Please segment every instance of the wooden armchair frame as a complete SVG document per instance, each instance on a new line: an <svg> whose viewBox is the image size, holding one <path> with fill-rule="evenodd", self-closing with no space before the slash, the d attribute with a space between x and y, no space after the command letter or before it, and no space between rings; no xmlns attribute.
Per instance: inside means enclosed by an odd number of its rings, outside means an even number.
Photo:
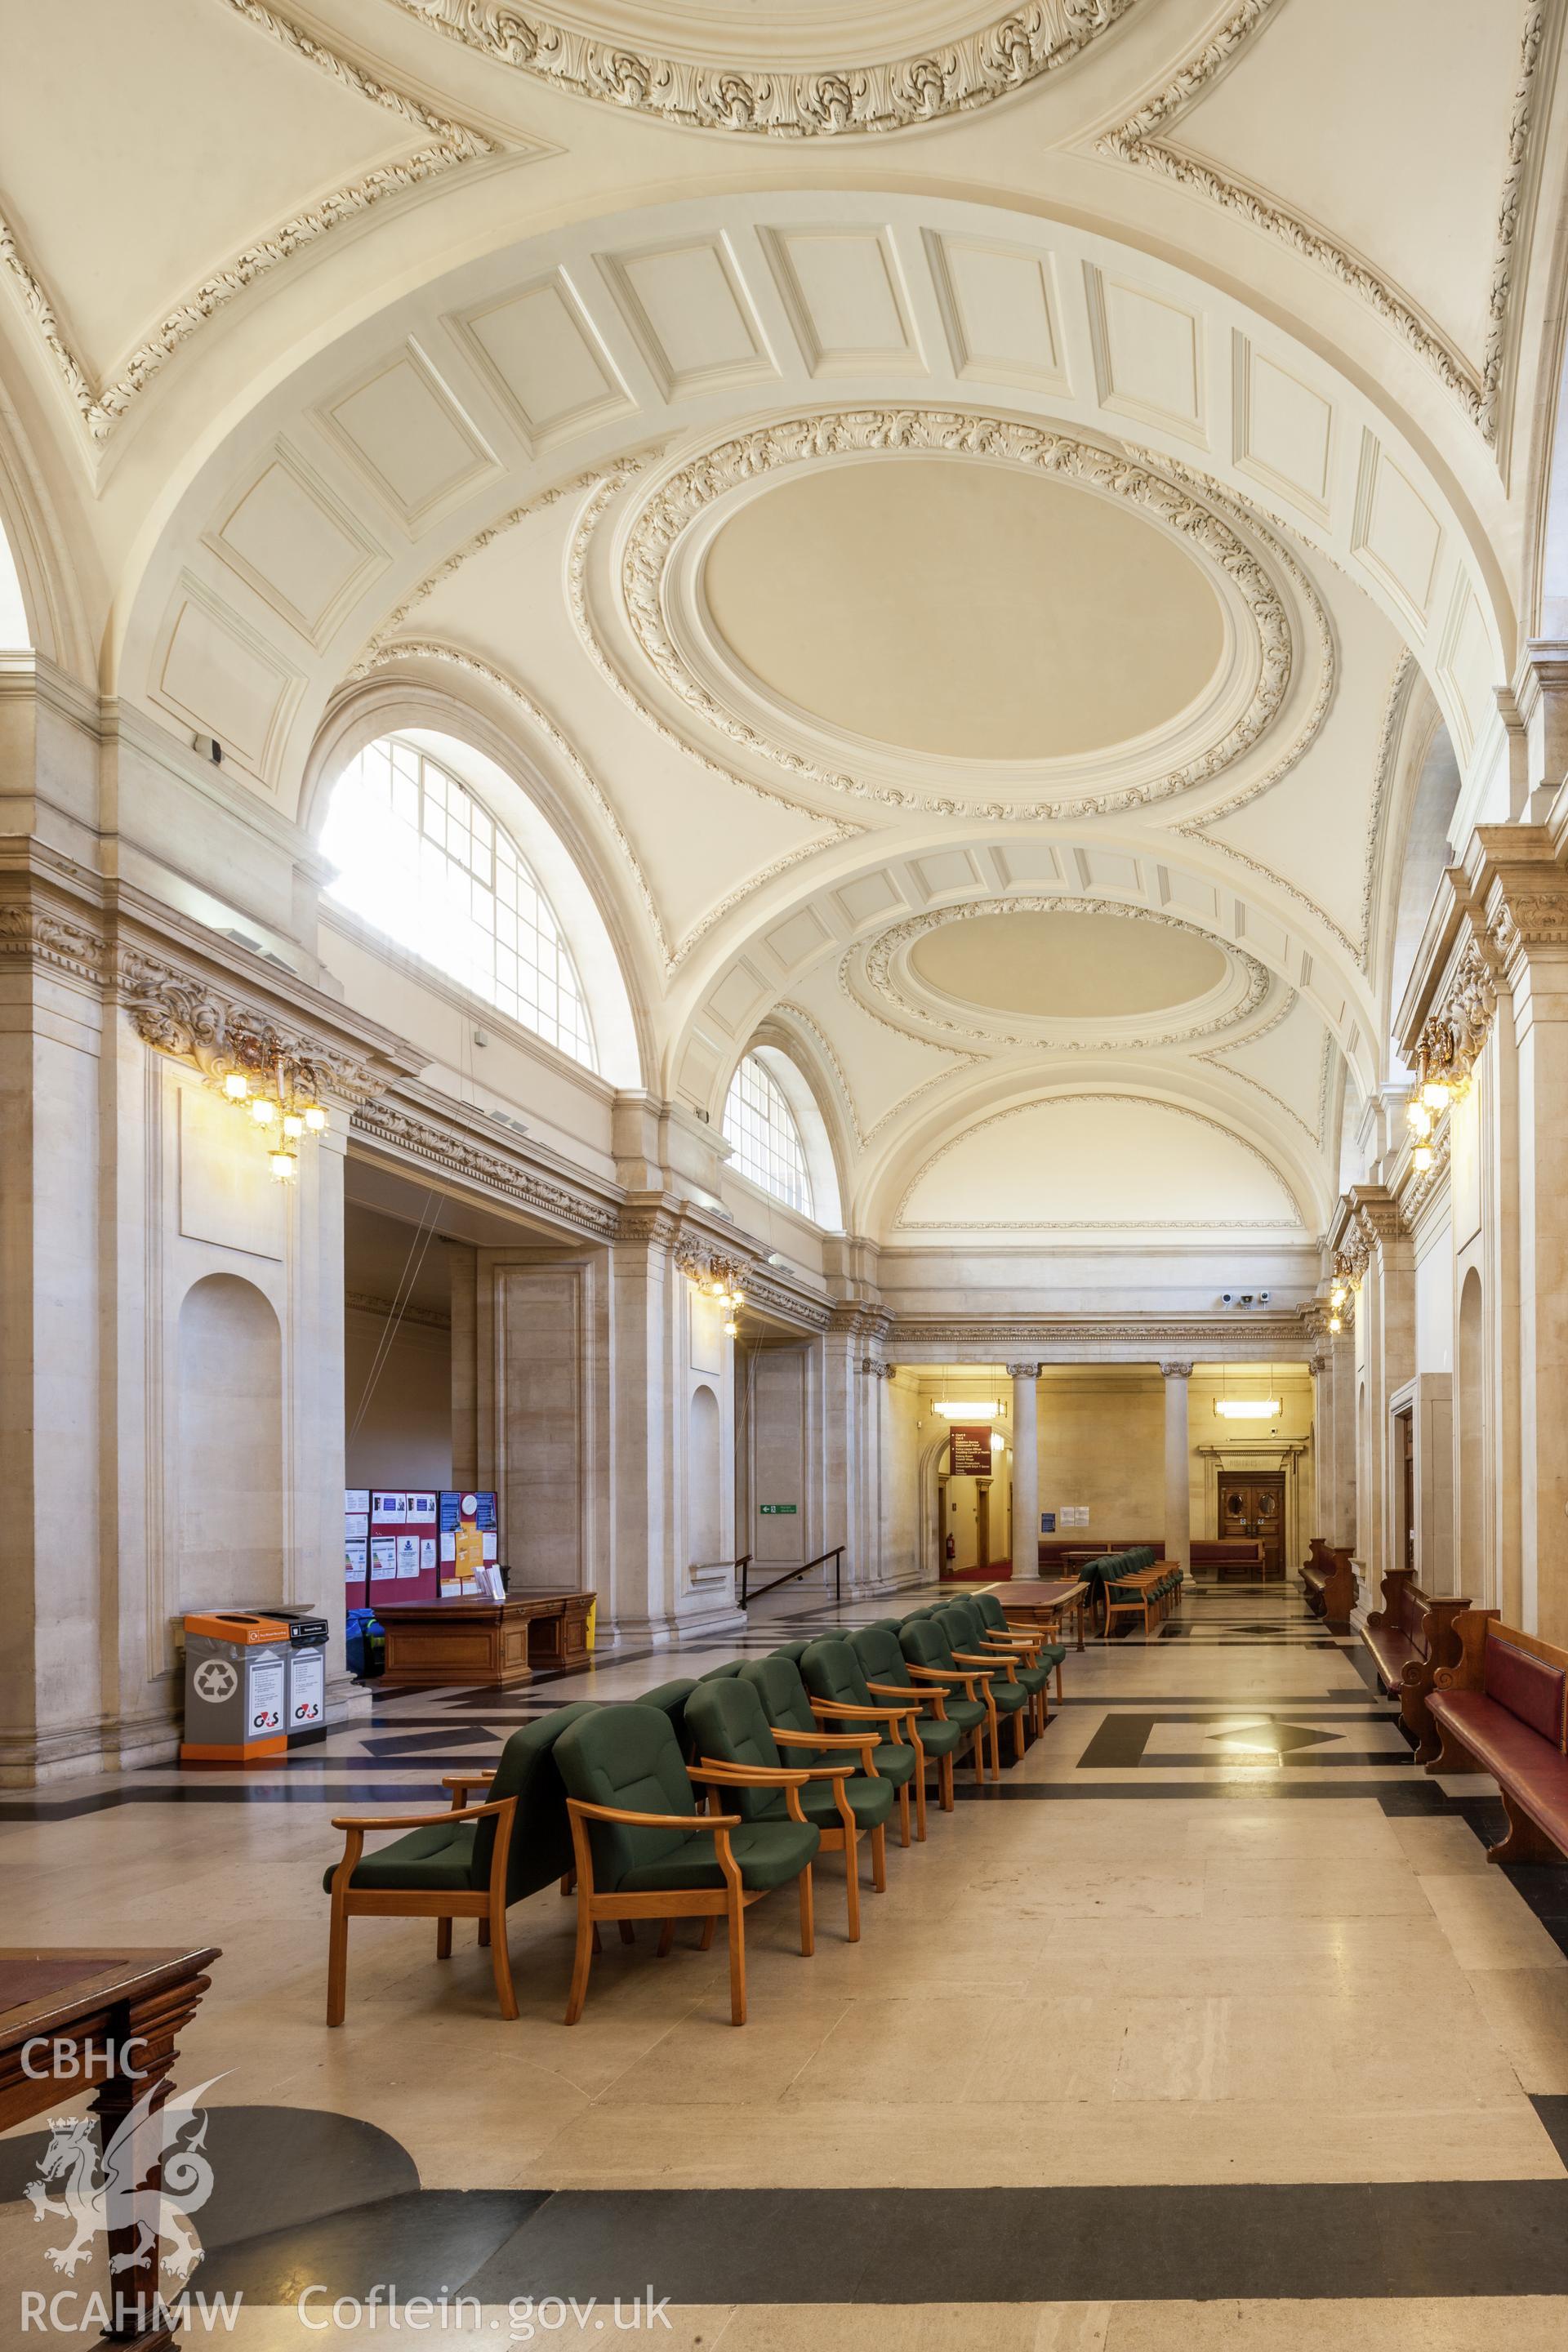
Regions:
<svg viewBox="0 0 1568 2352"><path fill-rule="evenodd" d="M474 1916L480 1924L481 1939L489 1941L498 2001L503 2019L516 2020L519 2011L510 1974L506 1931L508 1863L517 1798L465 1806L456 1797L448 1811L411 1815L333 1818L331 1827L345 1833L345 1851L331 1878L327 2005L327 2025L334 2028L343 2023L346 2003L348 1923L353 1916L435 1917L437 1921L437 1957L449 1956L451 1919ZM489 1816L497 1822L488 1885L483 1888L354 1888L349 1884L362 1858L366 1835L378 1831L407 1831Z"/></svg>
<svg viewBox="0 0 1568 2352"><path fill-rule="evenodd" d="M985 1779L984 1742L982 1732L988 1732L992 1757L992 1777L1000 1778L999 1746L996 1712L990 1694L991 1668L983 1673L929 1668L906 1660L906 1670L912 1683L942 1686L961 1685L964 1697L985 1707L985 1723L976 1726L971 1749L978 1780Z"/></svg>
<svg viewBox="0 0 1568 2352"><path fill-rule="evenodd" d="M798 1768L734 1767L719 1759L704 1756L693 1778L702 1777L731 1785L754 1785L766 1776L793 1792L802 1780L829 1780L835 1783L839 1823L833 1828L817 1822L821 1852L845 1853L848 1941L860 1940L860 1921L858 1845L860 1832L845 1787L855 1768L848 1764ZM868 1833L873 1860L873 1885L879 1893L886 1890L885 1832L879 1823ZM775 1743L818 1746L824 1743L811 1735L773 1732ZM871 1742L849 1742L863 1748L866 1777L878 1778L870 1759Z"/></svg>
<svg viewBox="0 0 1568 2352"><path fill-rule="evenodd" d="M1013 1655L1007 1653L969 1653L954 1650L951 1653L958 1667L978 1667L986 1669L994 1681L998 1678L1018 1687ZM1032 1722L1036 1719L1037 1712L1032 1697L1026 1693L1026 1706L1013 1710L1009 1717L1016 1761L1023 1758L1026 1746L1026 1716ZM987 1699L993 1710L993 1740L997 1740L996 1721L1000 1711L995 1709L994 1696L988 1687ZM993 1755L999 1769L999 1747Z"/></svg>
<svg viewBox="0 0 1568 2352"><path fill-rule="evenodd" d="M578 1912L574 1969L564 2023L571 2026L581 2019L601 1918L630 1923L643 1917L661 1920L658 1957L668 1956L678 1917L701 1917L705 1923L701 1948L708 1949L718 1917L727 1922L732 2025L743 2025L747 2015L743 1913L768 1890L746 1890L728 1832L743 1825L739 1814L654 1814L632 1809L603 1806L569 1797L566 1803L574 1844ZM595 1888L593 1851L587 1823L594 1821L711 1835L723 1886L628 1893L601 1892ZM722 1777L705 1769L688 1771L694 1784L732 1788L739 1785L784 1785L791 1818L805 1823L796 1790L810 1775L779 1773L763 1768L726 1767ZM810 1957L815 1948L812 1865L808 1861L798 1876L802 1956Z"/></svg>
<svg viewBox="0 0 1568 2352"><path fill-rule="evenodd" d="M1047 1636L1039 1629L1009 1624L1007 1629L985 1628L981 1636L983 1647L1005 1655L1010 1649L1027 1664L1037 1664L1040 1653L1047 1643ZM1037 1731L1044 1731L1049 1720L1047 1689L1042 1685L1035 1717ZM1062 1702L1062 1662L1058 1658L1055 1667L1058 1702Z"/></svg>
<svg viewBox="0 0 1568 2352"><path fill-rule="evenodd" d="M813 1696L810 1699L813 1714L820 1720L870 1720L884 1723L889 1727L887 1744L897 1747L910 1744L915 1754L915 1769L912 1780L916 1790L919 1836L924 1841L924 1751L919 1740L917 1726L918 1711L911 1707L883 1707L862 1706L856 1703L823 1700ZM910 1826L910 1784L905 1783L897 1790L900 1825L900 1846L907 1850L911 1843ZM909 1726L908 1743L900 1735L900 1724Z"/></svg>
<svg viewBox="0 0 1568 2352"><path fill-rule="evenodd" d="M947 1721L945 1695L939 1687L922 1691L912 1685L894 1685L868 1679L867 1687L875 1696L915 1704L910 1727L910 1739L921 1753L916 1784L917 1837L923 1842L926 1834L926 1749L918 1731L921 1715L928 1706L934 1720ZM950 1813L953 1809L953 1755L950 1753L938 1758L938 1790L940 1809Z"/></svg>

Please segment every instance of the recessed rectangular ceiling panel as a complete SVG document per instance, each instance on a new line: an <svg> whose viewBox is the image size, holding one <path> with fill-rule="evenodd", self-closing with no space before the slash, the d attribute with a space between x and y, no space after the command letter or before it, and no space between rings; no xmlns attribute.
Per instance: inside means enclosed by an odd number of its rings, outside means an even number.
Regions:
<svg viewBox="0 0 1568 2352"><path fill-rule="evenodd" d="M1418 490L1369 430L1363 436L1352 543L1357 559L1386 587L1408 615L1422 626L1428 621L1442 540L1441 526Z"/></svg>
<svg viewBox="0 0 1568 2352"><path fill-rule="evenodd" d="M1326 519L1329 509L1334 414L1331 403L1237 333L1235 338L1234 459L1242 470Z"/></svg>
<svg viewBox="0 0 1568 2352"><path fill-rule="evenodd" d="M263 782L271 782L274 754L284 725L304 684L303 677L202 583L187 574L181 577L163 634L154 698L186 720L195 730L217 738L226 755Z"/></svg>
<svg viewBox="0 0 1568 2352"><path fill-rule="evenodd" d="M1467 580L1459 580L1438 656L1437 676L1448 691L1457 746L1461 757L1467 756L1480 734L1491 707L1495 667L1482 612Z"/></svg>
<svg viewBox="0 0 1568 2352"><path fill-rule="evenodd" d="M889 230L804 228L761 231L762 241L806 363L814 376L850 372L870 365L924 373L924 361L917 341Z"/></svg>
<svg viewBox="0 0 1568 2352"><path fill-rule="evenodd" d="M385 564L387 557L292 447L279 441L258 470L252 470L219 520L206 534L206 543L292 627L316 645L322 644L349 602Z"/></svg>
<svg viewBox="0 0 1568 2352"><path fill-rule="evenodd" d="M628 253L598 255L598 261L646 361L667 400L776 373L773 359L726 236L682 241Z"/></svg>
<svg viewBox="0 0 1568 2352"><path fill-rule="evenodd" d="M759 974L744 962L737 963L719 982L709 997L706 1012L735 1036L748 1034L757 1007L770 992Z"/></svg>
<svg viewBox="0 0 1568 2352"><path fill-rule="evenodd" d="M882 914L907 903L889 875L874 873L846 883L834 894L848 922L856 929Z"/></svg>
<svg viewBox="0 0 1568 2352"><path fill-rule="evenodd" d="M422 351L413 341L376 363L314 412L326 432L348 455L410 533L416 533L438 512L455 503L488 474L499 470L493 453Z"/></svg>
<svg viewBox="0 0 1568 2352"><path fill-rule="evenodd" d="M1058 883L1064 878L1059 862L1054 851L1043 845L1010 845L994 852L994 860L1000 879L1008 887L1032 884Z"/></svg>
<svg viewBox="0 0 1568 2352"><path fill-rule="evenodd" d="M955 371L961 378L978 378L1067 393L1071 389L1066 368L1052 256L1015 246L927 232L925 242Z"/></svg>
<svg viewBox="0 0 1568 2352"><path fill-rule="evenodd" d="M1100 398L1106 409L1170 428L1200 442L1205 439L1202 323L1194 313L1086 263L1085 277Z"/></svg>
<svg viewBox="0 0 1568 2352"><path fill-rule="evenodd" d="M1095 887L1127 892L1140 892L1142 887L1137 859L1125 855L1090 847L1081 853L1086 880Z"/></svg>
<svg viewBox="0 0 1568 2352"><path fill-rule="evenodd" d="M447 321L534 449L545 447L614 415L631 412L636 404L568 277L558 270Z"/></svg>
<svg viewBox="0 0 1568 2352"><path fill-rule="evenodd" d="M910 861L910 870L923 896L929 900L949 892L973 889L980 878L973 861L965 852L937 853Z"/></svg>
<svg viewBox="0 0 1568 2352"><path fill-rule="evenodd" d="M805 908L766 934L764 943L784 971L791 971L810 961L830 942L832 936L814 909Z"/></svg>

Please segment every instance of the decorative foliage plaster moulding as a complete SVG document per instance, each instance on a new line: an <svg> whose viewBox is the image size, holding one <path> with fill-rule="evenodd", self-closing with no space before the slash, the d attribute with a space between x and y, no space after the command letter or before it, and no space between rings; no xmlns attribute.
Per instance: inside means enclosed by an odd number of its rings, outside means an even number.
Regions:
<svg viewBox="0 0 1568 2352"><path fill-rule="evenodd" d="M795 140L906 130L986 106L1068 65L1130 13L1138 0L1028 0L956 38L889 61L795 69L641 54L619 39L568 28L504 0L393 0L394 5L483 56L577 96L613 104L688 129Z"/></svg>

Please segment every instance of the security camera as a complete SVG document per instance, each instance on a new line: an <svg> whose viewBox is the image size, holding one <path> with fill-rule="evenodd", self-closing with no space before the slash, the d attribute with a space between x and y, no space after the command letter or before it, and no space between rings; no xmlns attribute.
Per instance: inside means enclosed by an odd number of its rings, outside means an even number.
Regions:
<svg viewBox="0 0 1568 2352"><path fill-rule="evenodd" d="M1234 1304L1234 1296L1231 1292L1227 1291L1222 1294L1222 1303L1227 1306Z"/></svg>
<svg viewBox="0 0 1568 2352"><path fill-rule="evenodd" d="M1258 1294L1258 1304L1268 1304L1272 1297L1269 1290L1263 1290Z"/></svg>

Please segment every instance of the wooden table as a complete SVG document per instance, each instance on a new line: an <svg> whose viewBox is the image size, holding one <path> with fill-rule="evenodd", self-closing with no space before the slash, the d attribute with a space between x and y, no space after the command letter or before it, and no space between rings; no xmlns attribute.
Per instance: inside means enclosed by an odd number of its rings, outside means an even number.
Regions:
<svg viewBox="0 0 1568 2352"><path fill-rule="evenodd" d="M125 2264L110 2274L101 2291L114 2297L110 2326L99 2341L135 2352L165 2352L175 2341L163 2319L155 2200L160 2193L162 2141L157 2112L168 2096L178 2034L194 2014L210 1980L204 1970L220 1956L217 1948L139 1949L0 1948L0 2130L26 2121L94 2086L101 2149L107 2150L141 2100L150 2097L147 2112L132 2127L127 2193L110 2194L104 2208L110 2259ZM66 2174L44 2182L47 2195L62 2202ZM42 2269L50 2294L67 2285L67 2275ZM75 2227L68 2218L45 2214L57 2237Z"/></svg>
<svg viewBox="0 0 1568 2352"><path fill-rule="evenodd" d="M1085 1650L1084 1612L1089 1588L1083 1582L1071 1579L1052 1580L1016 1580L992 1588L1008 1617L1030 1623L1053 1635L1063 1613L1071 1612L1076 1616L1078 1651Z"/></svg>
<svg viewBox="0 0 1568 2352"><path fill-rule="evenodd" d="M389 1606L376 1612L385 1636L385 1666L381 1681L387 1686L430 1687L450 1685L513 1687L529 1683L536 1668L552 1669L580 1664L587 1660L586 1622L594 1592L533 1589L510 1592L502 1601L450 1600Z"/></svg>

